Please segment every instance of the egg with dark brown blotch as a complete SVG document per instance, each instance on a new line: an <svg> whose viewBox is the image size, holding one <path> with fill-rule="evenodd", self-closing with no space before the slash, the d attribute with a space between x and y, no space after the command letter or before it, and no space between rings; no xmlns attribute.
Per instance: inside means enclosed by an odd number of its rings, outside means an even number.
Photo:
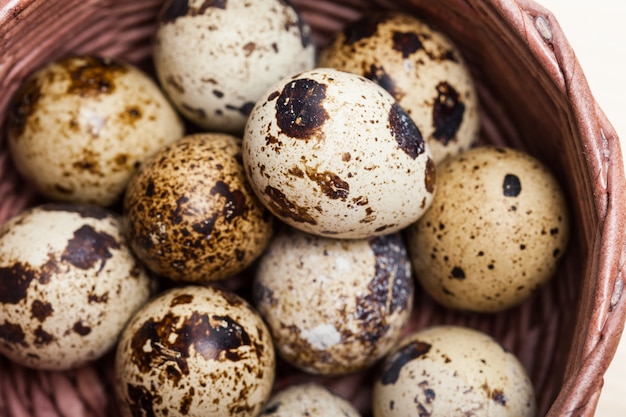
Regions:
<svg viewBox="0 0 626 417"><path fill-rule="evenodd" d="M436 169L428 146L423 140L418 128L387 91L372 81L358 75L327 68L318 68L283 79L270 89L252 110L243 139L243 158L247 175L253 189L263 203L280 219L291 226L312 234L337 238L363 238L395 232L416 221L430 205L436 186Z"/></svg>
<svg viewBox="0 0 626 417"><path fill-rule="evenodd" d="M46 204L31 208L11 218L0 229L0 352L15 362L31 368L50 370L65 370L79 367L102 357L114 347L124 326L130 318L148 299L156 285L134 257L123 236L121 219L115 214L102 208L67 204Z"/></svg>
<svg viewBox="0 0 626 417"><path fill-rule="evenodd" d="M398 12L370 13L346 27L343 31L338 33L332 42L321 51L319 65L356 73L374 81L389 91L419 127L425 140L430 146L434 161L438 163L447 157L468 149L477 141L480 127L478 107L478 97L470 69L454 42L444 33L419 18Z"/></svg>
<svg viewBox="0 0 626 417"><path fill-rule="evenodd" d="M399 234L392 234L366 239L352 239L348 240L325 238L288 228L276 236L258 264L253 287L255 305L271 330L277 351L287 362L309 373L324 375L338 375L347 374L368 368L385 355L400 338L401 332L409 317L413 303L414 283L405 246Z"/></svg>
<svg viewBox="0 0 626 417"><path fill-rule="evenodd" d="M234 416L255 417L270 395L275 376L275 356L271 336L259 315L245 300L234 293L209 286L185 286L172 289L160 294L134 315L121 336L115 358L115 388L122 416L148 415L158 417L178 415L228 417Z"/></svg>
<svg viewBox="0 0 626 417"><path fill-rule="evenodd" d="M332 416L355 417L360 417L360 413L355 409L349 401L323 386L315 383L302 383L287 387L275 393L266 403L261 410L259 416L285 417L327 417Z"/></svg>
<svg viewBox="0 0 626 417"><path fill-rule="evenodd" d="M536 399L533 385L524 366L514 354L508 351L488 334L469 328L456 325L441 325L420 330L407 335L389 355L382 365L380 374L374 382L372 402L373 417L405 417L409 409L416 415L436 417L460 417L464 416L487 417L534 417L536 412Z"/></svg>
<svg viewBox="0 0 626 417"><path fill-rule="evenodd" d="M472 149L443 161L438 167L438 190L430 208L417 222L406 229L407 244L416 277L423 289L442 305L458 310L488 313L496 313L518 305L531 297L553 277L568 245L570 227L568 208L564 191L547 167L535 158L521 151L503 147L485 146Z"/></svg>
<svg viewBox="0 0 626 417"><path fill-rule="evenodd" d="M182 121L155 81L136 67L118 60L94 56L73 56L51 62L32 74L17 92L8 115L8 141L10 154L18 171L38 192L55 201L110 206L119 201L130 178L143 160L157 149L181 137L185 133Z"/></svg>
<svg viewBox="0 0 626 417"><path fill-rule="evenodd" d="M242 131L252 107L270 85L291 74L313 68L316 60L316 51L310 28L290 2L282 0L266 0L262 1L236 0L207 1L201 0L167 0L163 6L158 19L154 40L153 56L156 72L162 86L181 113L187 118L205 131L218 131L239 135Z"/></svg>
<svg viewBox="0 0 626 417"><path fill-rule="evenodd" d="M263 251L271 239L273 232L273 216L259 202L246 181L241 159L241 140L233 135L215 133L201 133L187 136L161 149L145 161L129 184L124 201L124 213L130 245L140 260L151 270L174 281L201 282L220 280L233 276L248 267Z"/></svg>

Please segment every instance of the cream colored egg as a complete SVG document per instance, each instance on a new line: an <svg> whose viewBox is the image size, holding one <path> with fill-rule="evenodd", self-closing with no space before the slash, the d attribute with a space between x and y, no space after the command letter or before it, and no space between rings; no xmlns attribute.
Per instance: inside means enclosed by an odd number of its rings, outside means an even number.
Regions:
<svg viewBox="0 0 626 417"><path fill-rule="evenodd" d="M320 385L312 383L305 383L290 386L278 392L271 397L263 407L259 416L284 417L328 417L332 416L353 417L360 417L359 413L347 400L324 387Z"/></svg>
<svg viewBox="0 0 626 417"><path fill-rule="evenodd" d="M183 1L171 0L164 3L157 26L153 51L155 66L160 83L183 115L203 129L238 134L242 132L250 111L263 92L271 85L287 75L313 68L316 57L310 29L290 3L282 0L232 0L210 1L197 0Z"/></svg>
<svg viewBox="0 0 626 417"><path fill-rule="evenodd" d="M286 78L272 87L253 109L245 132L243 144L243 160L251 186L265 205L279 218L293 227L313 234L339 238L362 238L395 232L416 221L430 205L435 190L436 172L428 145L423 141L419 130L388 92L373 82L361 76L328 68L319 68Z"/></svg>
<svg viewBox="0 0 626 417"><path fill-rule="evenodd" d="M376 82L392 94L416 123L430 147L435 163L469 148L478 138L479 128L478 99L472 75L461 53L451 39L444 33L416 17L398 12L390 13L370 13L347 27L320 53L319 65L335 68L356 73Z"/></svg>
<svg viewBox="0 0 626 417"><path fill-rule="evenodd" d="M320 237L292 229L287 229L275 237L257 266L254 284L254 299L258 310L270 327L277 350L286 361L299 368L313 374L334 375L346 374L370 367L387 353L399 339L401 332L409 317L413 302L414 285L407 253L399 233L366 239L343 240Z"/></svg>
<svg viewBox="0 0 626 417"><path fill-rule="evenodd" d="M194 282L214 281L231 277L248 267L259 257L271 239L273 232L273 217L257 199L247 183L241 161L241 139L227 134L213 133L201 133L186 136L159 150L144 162L129 184L124 199L124 212L129 243L140 260L152 271L175 281Z"/></svg>
<svg viewBox="0 0 626 417"><path fill-rule="evenodd" d="M19 172L46 197L63 202L84 203L108 206L118 201L129 179L143 159L160 147L184 135L182 121L154 81L147 74L126 63L110 59L92 56L75 56L53 61L30 76L18 92L8 116L8 141L12 158Z"/></svg>
<svg viewBox="0 0 626 417"><path fill-rule="evenodd" d="M120 402L122 415L127 417L146 414L154 417L179 415L225 417L256 417L263 404L269 398L275 375L275 356L270 334L257 312L238 295L212 287L186 286L166 291L152 300L134 316L122 334L115 357L116 393Z"/></svg>
<svg viewBox="0 0 626 417"><path fill-rule="evenodd" d="M114 346L123 327L134 312L146 302L154 285L132 254L123 237L119 217L102 208L63 204L45 204L25 211L12 218L0 228L0 353L20 364L38 369L63 370L74 368L101 357Z"/></svg>
<svg viewBox="0 0 626 417"><path fill-rule="evenodd" d="M569 237L569 219L568 208L564 193L555 178L541 162L527 154L513 149L501 147L478 147L448 159L438 166L438 190L430 208L419 221L407 229L407 243L416 277L426 291L444 306L455 309L489 313L498 312L517 305L528 299L553 276L566 249Z"/></svg>
<svg viewBox="0 0 626 417"><path fill-rule="evenodd" d="M375 382L373 392L373 417L403 417L408 415L438 417L535 417L536 401L533 386L525 369L519 360L488 335L473 329L456 326L436 326L409 334L386 359L380 375Z"/></svg>

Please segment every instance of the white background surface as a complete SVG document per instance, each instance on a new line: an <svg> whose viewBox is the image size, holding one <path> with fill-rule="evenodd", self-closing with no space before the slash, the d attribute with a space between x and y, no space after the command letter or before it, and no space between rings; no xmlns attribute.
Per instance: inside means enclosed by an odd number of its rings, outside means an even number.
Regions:
<svg viewBox="0 0 626 417"><path fill-rule="evenodd" d="M535 0L552 12L573 48L587 78L593 94L615 128L621 141L622 153L626 154L626 0ZM623 337L615 357L605 377L605 383L596 413L597 417L619 417L626 416L626 337Z"/></svg>

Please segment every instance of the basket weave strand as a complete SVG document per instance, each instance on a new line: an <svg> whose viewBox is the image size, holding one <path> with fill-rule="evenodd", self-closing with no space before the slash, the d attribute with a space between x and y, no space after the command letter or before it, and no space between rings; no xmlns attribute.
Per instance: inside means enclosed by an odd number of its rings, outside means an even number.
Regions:
<svg viewBox="0 0 626 417"><path fill-rule="evenodd" d="M538 4L527 0L291 0L314 30L316 44L325 45L335 32L367 13L390 7L417 15L443 30L459 46L475 78L481 103L482 143L507 145L529 152L550 167L566 191L574 220L571 243L555 278L525 305L494 316L455 313L437 306L424 294L418 293L412 320L406 331L434 324L461 324L486 331L518 356L530 374L538 395L538 416L593 416L602 387L602 378L615 352L626 318L626 302L621 296L624 283L626 213L624 168L617 134L593 98L583 72L554 15ZM49 2L38 0L0 0L0 115L3 121L12 97L22 80L32 71L51 60L72 53L89 53L118 57L150 69L150 42L161 0L141 0L130 2L119 0L68 0ZM112 392L111 355L96 364L68 372L41 372L25 369L0 357L0 415L10 417L53 416L117 416ZM24 208L41 200L38 195L20 180L8 156L4 126L0 134L0 224ZM367 416L370 396L363 374L331 380L292 373L283 375L276 383L276 388L307 379L320 380L351 400Z"/></svg>

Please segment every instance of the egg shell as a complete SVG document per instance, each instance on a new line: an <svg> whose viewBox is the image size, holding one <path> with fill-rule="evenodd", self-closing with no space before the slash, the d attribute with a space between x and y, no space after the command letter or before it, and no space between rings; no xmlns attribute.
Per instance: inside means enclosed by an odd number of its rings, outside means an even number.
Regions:
<svg viewBox="0 0 626 417"><path fill-rule="evenodd" d="M448 159L438 166L438 189L431 207L418 222L406 229L407 244L415 274L422 287L435 299L446 307L461 310L489 313L499 312L517 305L528 299L553 276L567 247L570 226L568 208L564 193L555 178L541 162L526 153L509 148L489 146L475 148Z"/></svg>
<svg viewBox="0 0 626 417"><path fill-rule="evenodd" d="M316 52L308 26L289 2L278 0L253 1L249 0L225 0L208 2L201 0L169 0L164 5L156 28L153 59L160 83L183 115L204 130L241 134L250 111L263 92L271 85L287 75L313 68L316 60Z"/></svg>
<svg viewBox="0 0 626 417"><path fill-rule="evenodd" d="M7 221L0 229L0 353L22 365L39 369L62 370L74 368L101 357L113 347L123 327L134 312L146 302L155 284L133 256L123 237L119 216L101 208L66 204L46 204L26 210Z"/></svg>
<svg viewBox="0 0 626 417"><path fill-rule="evenodd" d="M419 130L388 92L373 82L361 76L328 68L316 68L284 79L271 88L255 107L250 116L243 139L243 157L246 173L253 189L263 203L280 219L291 226L312 234L338 238L363 238L395 232L416 221L430 205L435 190L436 170L428 147L422 139Z"/></svg>
<svg viewBox="0 0 626 417"><path fill-rule="evenodd" d="M253 289L255 305L270 327L277 350L286 361L311 374L335 375L346 374L368 368L385 355L398 340L410 314L413 303L414 284L407 252L399 233L364 239L343 240L319 237L292 229L287 229L275 237L257 266Z"/></svg>
<svg viewBox="0 0 626 417"><path fill-rule="evenodd" d="M447 157L467 149L477 141L480 127L477 96L472 75L462 55L454 43L442 32L416 17L399 12L370 13L348 26L320 53L319 66L331 67L356 73L374 81L389 91L419 127L425 140L429 144L434 160L437 164Z"/></svg>
<svg viewBox="0 0 626 417"><path fill-rule="evenodd" d="M152 300L134 316L122 335L115 357L116 393L120 400L122 416L148 415L156 417L178 415L225 417L235 416L256 417L263 403L269 398L275 375L275 356L270 333L256 311L240 297L230 292L211 287L186 286L168 290Z"/></svg>
<svg viewBox="0 0 626 417"><path fill-rule="evenodd" d="M273 395L262 408L259 417L263 416L282 417L327 417L332 416L355 417L360 417L359 413L347 400L331 391L323 386L313 383L302 383L304 384L293 385L282 390Z"/></svg>
<svg viewBox="0 0 626 417"><path fill-rule="evenodd" d="M16 94L8 115L8 143L12 159L18 171L42 194L54 201L109 206L119 201L128 181L142 160L158 148L182 136L184 131L182 121L156 83L145 73L127 63L112 59L93 56L73 56L51 62L31 75Z"/></svg>
<svg viewBox="0 0 626 417"><path fill-rule="evenodd" d="M164 147L146 160L129 184L124 201L124 213L130 245L141 261L156 273L176 281L191 282L204 282L228 278L248 267L263 251L271 239L273 232L273 217L257 199L247 183L241 160L241 140L235 136L217 133L199 133L184 137L174 143Z"/></svg>
<svg viewBox="0 0 626 417"><path fill-rule="evenodd" d="M465 416L486 417L534 417L536 410L536 401L533 387L524 367L515 355L509 352L490 336L479 331L464 327L443 325L420 330L407 336L385 360L380 375L373 385L373 417L397 417L411 415L438 417L461 417Z"/></svg>

